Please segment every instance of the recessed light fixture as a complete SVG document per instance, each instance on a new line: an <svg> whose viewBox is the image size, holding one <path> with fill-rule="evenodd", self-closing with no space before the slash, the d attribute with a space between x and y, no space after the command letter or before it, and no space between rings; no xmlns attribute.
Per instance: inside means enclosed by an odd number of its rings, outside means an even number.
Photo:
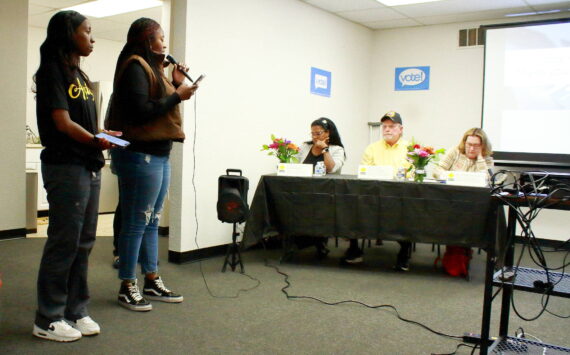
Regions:
<svg viewBox="0 0 570 355"><path fill-rule="evenodd" d="M375 0L378 2L386 6L395 6L406 5L424 3L430 2L441 1L442 0Z"/></svg>
<svg viewBox="0 0 570 355"><path fill-rule="evenodd" d="M561 12L561 10L557 9L553 9L555 10L550 10L531 12L520 13L508 14L504 16L506 17L514 17L525 16L538 15L556 13Z"/></svg>
<svg viewBox="0 0 570 355"><path fill-rule="evenodd" d="M163 5L162 0L96 0L63 9L64 10L74 10L86 16L98 18L111 16L124 13L131 12Z"/></svg>

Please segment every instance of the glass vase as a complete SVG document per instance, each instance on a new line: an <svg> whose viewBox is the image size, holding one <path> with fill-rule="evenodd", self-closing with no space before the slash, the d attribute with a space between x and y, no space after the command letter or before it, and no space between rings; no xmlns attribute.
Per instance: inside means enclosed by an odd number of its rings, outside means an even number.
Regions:
<svg viewBox="0 0 570 355"><path fill-rule="evenodd" d="M414 171L414 182L423 182L425 177L426 177L426 172L424 168L419 169L419 168Z"/></svg>

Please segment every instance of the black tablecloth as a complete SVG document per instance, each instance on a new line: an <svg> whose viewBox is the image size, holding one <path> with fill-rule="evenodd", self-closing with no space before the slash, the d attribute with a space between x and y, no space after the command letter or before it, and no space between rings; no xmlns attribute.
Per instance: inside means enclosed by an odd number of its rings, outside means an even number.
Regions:
<svg viewBox="0 0 570 355"><path fill-rule="evenodd" d="M454 186L437 183L421 183L393 181L364 180L348 175L328 175L324 177L291 177L266 175L261 177L252 202L243 237L244 246L249 247L271 233L277 233L288 236L310 236L381 239L390 240L436 243L480 247L492 246L496 217L496 206L492 200L489 188Z"/></svg>

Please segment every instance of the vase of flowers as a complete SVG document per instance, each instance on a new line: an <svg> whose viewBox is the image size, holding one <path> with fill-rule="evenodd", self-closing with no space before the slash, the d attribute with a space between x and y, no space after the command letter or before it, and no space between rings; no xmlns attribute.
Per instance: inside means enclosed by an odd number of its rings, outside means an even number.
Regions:
<svg viewBox="0 0 570 355"><path fill-rule="evenodd" d="M438 156L444 153L446 149L440 149L436 150L432 147L426 146L421 146L420 144L413 142L407 147L408 152L407 155L407 160L412 164L407 171L413 171L414 181L417 182L423 182L426 175L425 167L433 160L437 160Z"/></svg>
<svg viewBox="0 0 570 355"><path fill-rule="evenodd" d="M279 160L280 163L298 163L299 161L296 156L299 151L299 147L288 140L284 138L276 138L272 133L271 137L272 143L268 145L263 145L261 150L264 151L269 150L268 155L276 156Z"/></svg>

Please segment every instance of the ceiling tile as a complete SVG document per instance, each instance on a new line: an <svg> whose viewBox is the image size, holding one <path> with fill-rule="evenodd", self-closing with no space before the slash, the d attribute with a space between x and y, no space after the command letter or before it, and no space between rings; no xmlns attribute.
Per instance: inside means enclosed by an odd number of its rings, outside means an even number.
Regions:
<svg viewBox="0 0 570 355"><path fill-rule="evenodd" d="M546 4L531 4L531 6L534 10L539 11L544 11L556 9L559 10L566 11L570 10L570 1L560 2L558 0L558 2Z"/></svg>
<svg viewBox="0 0 570 355"><path fill-rule="evenodd" d="M346 11L352 11L368 9L381 8L386 7L375 0L302 0L305 2L312 5L328 11L334 13Z"/></svg>
<svg viewBox="0 0 570 355"><path fill-rule="evenodd" d="M365 26L372 29L383 29L403 27L410 27L417 26L421 25L421 24L412 19L406 18L396 20L390 20L364 23Z"/></svg>
<svg viewBox="0 0 570 355"><path fill-rule="evenodd" d="M500 20L504 19L506 14L510 13L510 10L493 10L489 11L484 11L464 13L429 16L416 17L415 19L419 22L425 25L443 24L448 23L469 22L474 21L495 20ZM528 8L518 8L513 10L516 12L524 12Z"/></svg>
<svg viewBox="0 0 570 355"><path fill-rule="evenodd" d="M463 13L483 11L496 9L524 7L526 6L523 0L445 0L433 2L394 7L397 11L410 17L431 16L450 14L458 13L459 14Z"/></svg>
<svg viewBox="0 0 570 355"><path fill-rule="evenodd" d="M363 23L370 22L386 20L399 19L406 17L393 10L389 8L380 8L378 9L363 10L342 12L338 13L338 15L349 20Z"/></svg>
<svg viewBox="0 0 570 355"><path fill-rule="evenodd" d="M543 6L546 5L546 6L553 5L555 6L559 4L565 4L566 7L570 6L570 1L550 0L526 0L526 1L530 6L543 5Z"/></svg>

